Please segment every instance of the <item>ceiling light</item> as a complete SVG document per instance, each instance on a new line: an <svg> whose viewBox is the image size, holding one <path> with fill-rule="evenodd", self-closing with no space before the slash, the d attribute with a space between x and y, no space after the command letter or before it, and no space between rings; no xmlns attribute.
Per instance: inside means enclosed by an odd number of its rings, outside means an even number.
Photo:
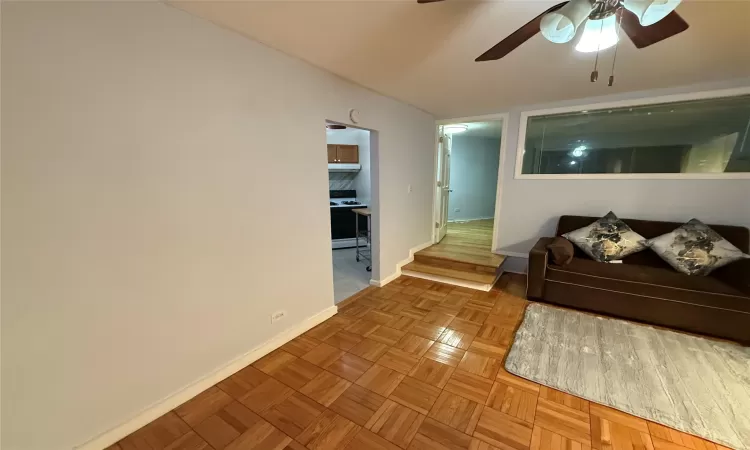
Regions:
<svg viewBox="0 0 750 450"><path fill-rule="evenodd" d="M576 161L570 161L570 165L576 165Z"/></svg>
<svg viewBox="0 0 750 450"><path fill-rule="evenodd" d="M601 20L589 20L586 22L582 36L575 48L578 52L594 52L607 49L615 45L618 41L616 26L616 15L613 14Z"/></svg>
<svg viewBox="0 0 750 450"><path fill-rule="evenodd" d="M464 132L468 129L468 125L447 125L443 128L445 133L459 133Z"/></svg>
<svg viewBox="0 0 750 450"><path fill-rule="evenodd" d="M545 38L554 43L563 43L568 42L574 38L577 30L581 24L589 15L593 8L592 3L588 0L572 0L561 8L544 16L541 21L540 26L541 33Z"/></svg>
<svg viewBox="0 0 750 450"><path fill-rule="evenodd" d="M577 147L573 150L572 155L575 157L579 157L583 156L583 152L588 148L584 145L582 145Z"/></svg>
<svg viewBox="0 0 750 450"><path fill-rule="evenodd" d="M623 6L637 16L641 25L646 26L652 25L665 17L675 9L681 2L681 0L624 0Z"/></svg>

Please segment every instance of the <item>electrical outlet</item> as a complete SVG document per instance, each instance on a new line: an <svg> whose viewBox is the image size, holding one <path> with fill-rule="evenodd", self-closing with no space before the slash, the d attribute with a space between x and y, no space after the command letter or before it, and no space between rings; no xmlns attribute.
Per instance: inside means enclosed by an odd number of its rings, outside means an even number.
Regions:
<svg viewBox="0 0 750 450"><path fill-rule="evenodd" d="M286 313L285 311L280 311L273 313L271 316L271 323L274 323L278 321L283 319L285 317Z"/></svg>
<svg viewBox="0 0 750 450"><path fill-rule="evenodd" d="M412 193L412 186L410 183L407 187L407 193Z"/></svg>
<svg viewBox="0 0 750 450"><path fill-rule="evenodd" d="M455 212L457 213L460 212L460 208L455 208L454 211Z"/></svg>

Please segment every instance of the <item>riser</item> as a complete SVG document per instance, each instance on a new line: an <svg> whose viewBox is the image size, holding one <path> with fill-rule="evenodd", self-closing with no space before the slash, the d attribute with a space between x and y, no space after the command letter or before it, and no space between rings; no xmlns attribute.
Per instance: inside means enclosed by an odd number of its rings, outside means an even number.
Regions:
<svg viewBox="0 0 750 450"><path fill-rule="evenodd" d="M422 264L465 272L494 275L496 271L497 267L462 262L438 257L415 254L414 261Z"/></svg>
<svg viewBox="0 0 750 450"><path fill-rule="evenodd" d="M492 281L488 283L481 283L434 274L415 271L407 269L407 265L402 268L402 274L405 275L439 282L468 288L486 292L490 291L499 278L503 271L498 270L498 272Z"/></svg>

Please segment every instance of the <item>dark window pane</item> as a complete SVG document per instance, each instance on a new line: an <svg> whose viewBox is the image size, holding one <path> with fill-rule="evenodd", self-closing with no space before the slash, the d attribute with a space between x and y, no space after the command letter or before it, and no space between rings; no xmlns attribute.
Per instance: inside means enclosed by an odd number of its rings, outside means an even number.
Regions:
<svg viewBox="0 0 750 450"><path fill-rule="evenodd" d="M522 170L522 174L608 174L651 173L705 173L750 172L750 95L742 96L587 111L528 117Z"/></svg>

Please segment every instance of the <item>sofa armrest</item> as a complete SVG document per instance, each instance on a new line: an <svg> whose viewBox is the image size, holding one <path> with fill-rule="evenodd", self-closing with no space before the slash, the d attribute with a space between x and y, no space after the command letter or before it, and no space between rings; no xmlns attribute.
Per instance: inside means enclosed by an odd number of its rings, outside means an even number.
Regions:
<svg viewBox="0 0 750 450"><path fill-rule="evenodd" d="M548 256L547 246L555 239L551 237L545 237L539 239L533 248L529 251L529 259L527 279L527 298L533 298L542 299Z"/></svg>
<svg viewBox="0 0 750 450"><path fill-rule="evenodd" d="M716 278L740 291L750 297L750 259L741 259L743 260L736 261L718 269L709 275Z"/></svg>

